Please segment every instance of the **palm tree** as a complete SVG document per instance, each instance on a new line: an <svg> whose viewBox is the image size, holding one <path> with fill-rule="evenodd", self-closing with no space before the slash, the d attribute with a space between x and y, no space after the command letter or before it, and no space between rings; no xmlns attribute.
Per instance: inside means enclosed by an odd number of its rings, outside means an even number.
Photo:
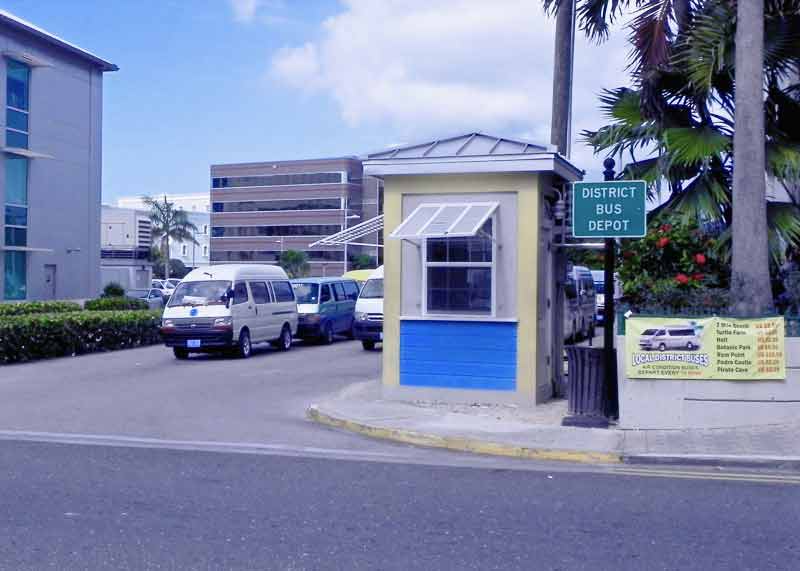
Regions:
<svg viewBox="0 0 800 571"><path fill-rule="evenodd" d="M768 245L766 202L765 156L764 79L764 3L760 0L738 0L737 7L735 62L735 128L733 138L732 243L731 301L734 314L742 316L757 316L771 311L773 307L767 251Z"/></svg>
<svg viewBox="0 0 800 571"><path fill-rule="evenodd" d="M170 275L169 259L169 239L177 240L181 242L187 241L194 244L198 244L194 237L194 233L199 229L189 220L187 215L183 210L175 208L173 203L168 202L166 195L163 200L143 195L142 199L145 205L149 208L153 240L160 240L160 247L163 258L165 279L169 279Z"/></svg>
<svg viewBox="0 0 800 571"><path fill-rule="evenodd" d="M302 251L292 250L285 250L280 257L279 264L286 272L290 278L299 278L308 275L310 268L308 261L308 257L306 253Z"/></svg>

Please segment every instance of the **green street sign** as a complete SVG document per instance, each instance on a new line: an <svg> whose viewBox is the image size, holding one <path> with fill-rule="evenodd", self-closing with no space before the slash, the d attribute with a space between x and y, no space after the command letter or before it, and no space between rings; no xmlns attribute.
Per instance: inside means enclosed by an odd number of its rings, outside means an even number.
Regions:
<svg viewBox="0 0 800 571"><path fill-rule="evenodd" d="M608 181L604 182L573 182L572 193L572 216L573 236L577 238L628 238L643 237L646 233L646 183L642 181Z"/></svg>

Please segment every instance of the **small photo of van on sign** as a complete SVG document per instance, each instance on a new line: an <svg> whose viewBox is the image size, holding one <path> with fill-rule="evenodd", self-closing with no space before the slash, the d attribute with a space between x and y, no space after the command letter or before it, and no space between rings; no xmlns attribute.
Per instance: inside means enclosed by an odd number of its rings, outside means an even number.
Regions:
<svg viewBox="0 0 800 571"><path fill-rule="evenodd" d="M577 238L633 238L646 236L646 185L645 181L607 181L603 182L577 182L572 185L572 214L573 236Z"/></svg>

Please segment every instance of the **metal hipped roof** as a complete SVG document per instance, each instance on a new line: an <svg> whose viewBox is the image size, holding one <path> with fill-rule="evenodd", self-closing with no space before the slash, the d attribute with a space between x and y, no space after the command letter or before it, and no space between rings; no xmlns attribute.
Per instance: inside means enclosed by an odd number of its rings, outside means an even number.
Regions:
<svg viewBox="0 0 800 571"><path fill-rule="evenodd" d="M430 141L425 143L385 150L367 155L367 160L378 159L403 159L449 157L488 156L528 154L546 152L555 152L553 147L516 139L493 136L478 132L472 132L462 135Z"/></svg>
<svg viewBox="0 0 800 571"><path fill-rule="evenodd" d="M384 226L384 215L380 215L376 217L365 221L332 235L328 236L309 245L309 249L320 246L326 246L349 244L358 245L377 246L382 247L382 244L360 244L353 241L370 234L382 231Z"/></svg>
<svg viewBox="0 0 800 571"><path fill-rule="evenodd" d="M498 202L476 202L474 203L422 203L390 234L389 238L409 240L427 238L460 237L474 237L498 207Z"/></svg>

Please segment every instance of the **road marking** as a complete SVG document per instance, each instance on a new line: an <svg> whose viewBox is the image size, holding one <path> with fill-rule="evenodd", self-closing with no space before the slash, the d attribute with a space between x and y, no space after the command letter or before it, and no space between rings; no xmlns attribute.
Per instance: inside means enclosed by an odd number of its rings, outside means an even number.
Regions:
<svg viewBox="0 0 800 571"><path fill-rule="evenodd" d="M609 470L610 473L623 475L683 479L718 480L735 481L746 482L800 485L800 476L773 474L711 472L669 470L645 469L616 468Z"/></svg>

